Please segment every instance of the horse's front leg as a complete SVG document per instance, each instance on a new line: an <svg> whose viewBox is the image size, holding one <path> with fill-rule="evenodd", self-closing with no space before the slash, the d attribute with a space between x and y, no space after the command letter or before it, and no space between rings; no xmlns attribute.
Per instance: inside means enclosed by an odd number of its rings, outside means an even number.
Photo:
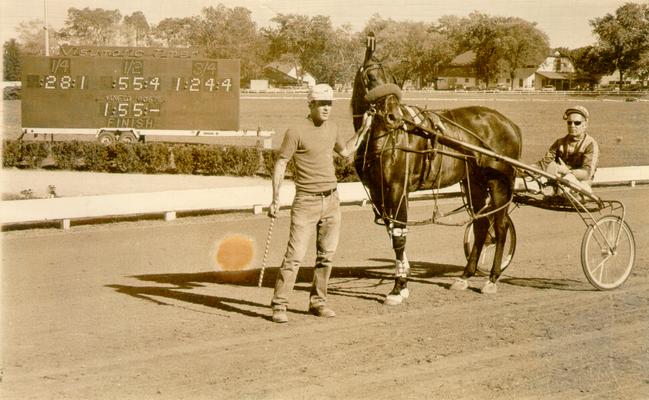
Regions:
<svg viewBox="0 0 649 400"><path fill-rule="evenodd" d="M395 255L395 283L393 289L386 297L384 304L389 305L399 305L410 295L407 286L410 269L409 263L405 252L407 229L405 225L401 224L394 224L392 223L388 225L388 232L392 240L392 244Z"/></svg>

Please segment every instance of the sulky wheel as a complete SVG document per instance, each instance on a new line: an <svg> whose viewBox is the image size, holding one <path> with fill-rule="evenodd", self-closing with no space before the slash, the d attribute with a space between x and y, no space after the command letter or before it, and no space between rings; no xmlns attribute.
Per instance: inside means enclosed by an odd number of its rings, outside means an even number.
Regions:
<svg viewBox="0 0 649 400"><path fill-rule="evenodd" d="M581 257L583 270L589 282L599 290L608 290L617 288L625 282L629 276L635 261L635 242L632 232L627 223L617 216L609 215L601 218L595 224L588 227L582 240Z"/></svg>
<svg viewBox="0 0 649 400"><path fill-rule="evenodd" d="M493 227L493 216L488 216L490 225L483 249L477 264L477 271L483 275L489 275L492 267L495 253L495 233ZM506 217L507 232L502 262L500 271L504 271L511 263L515 251L516 243L516 234L513 222L508 214ZM465 256L468 260L474 242L473 223L469 223L465 229L464 240L464 248Z"/></svg>

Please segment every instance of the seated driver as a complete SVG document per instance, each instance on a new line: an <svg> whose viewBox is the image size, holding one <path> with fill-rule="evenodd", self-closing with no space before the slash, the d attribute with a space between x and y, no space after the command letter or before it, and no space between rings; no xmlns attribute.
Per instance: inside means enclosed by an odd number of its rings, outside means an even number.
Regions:
<svg viewBox="0 0 649 400"><path fill-rule="evenodd" d="M591 186L599 158L599 147L597 141L591 136L586 133L589 116L589 112L585 107L577 105L566 110L562 119L566 120L568 133L555 141L541 160L536 163L543 170L553 175L565 178L588 192L592 192ZM544 194L550 194L544 190Z"/></svg>

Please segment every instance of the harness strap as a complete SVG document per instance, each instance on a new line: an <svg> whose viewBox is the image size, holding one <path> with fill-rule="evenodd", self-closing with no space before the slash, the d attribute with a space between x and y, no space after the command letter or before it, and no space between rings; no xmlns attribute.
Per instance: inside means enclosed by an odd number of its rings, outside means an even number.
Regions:
<svg viewBox="0 0 649 400"><path fill-rule="evenodd" d="M416 111L413 107L405 104L401 106L410 116L413 122L417 124L422 124L424 121L422 117L421 118L421 113ZM404 123L404 130L408 131L407 126L405 120Z"/></svg>

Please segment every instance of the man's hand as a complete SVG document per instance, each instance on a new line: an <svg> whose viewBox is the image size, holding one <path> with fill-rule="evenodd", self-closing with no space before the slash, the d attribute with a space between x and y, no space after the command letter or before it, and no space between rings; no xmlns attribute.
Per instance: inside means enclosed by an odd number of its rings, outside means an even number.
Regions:
<svg viewBox="0 0 649 400"><path fill-rule="evenodd" d="M270 205L268 211L268 216L271 218L276 218L279 208L278 202L277 201L273 201Z"/></svg>
<svg viewBox="0 0 649 400"><path fill-rule="evenodd" d="M560 164L557 169L558 174L562 176L569 174L572 171L564 164Z"/></svg>
<svg viewBox="0 0 649 400"><path fill-rule="evenodd" d="M372 117L369 113L365 113L363 116L363 121L360 129L358 130L361 132L363 132L368 129L372 123Z"/></svg>

